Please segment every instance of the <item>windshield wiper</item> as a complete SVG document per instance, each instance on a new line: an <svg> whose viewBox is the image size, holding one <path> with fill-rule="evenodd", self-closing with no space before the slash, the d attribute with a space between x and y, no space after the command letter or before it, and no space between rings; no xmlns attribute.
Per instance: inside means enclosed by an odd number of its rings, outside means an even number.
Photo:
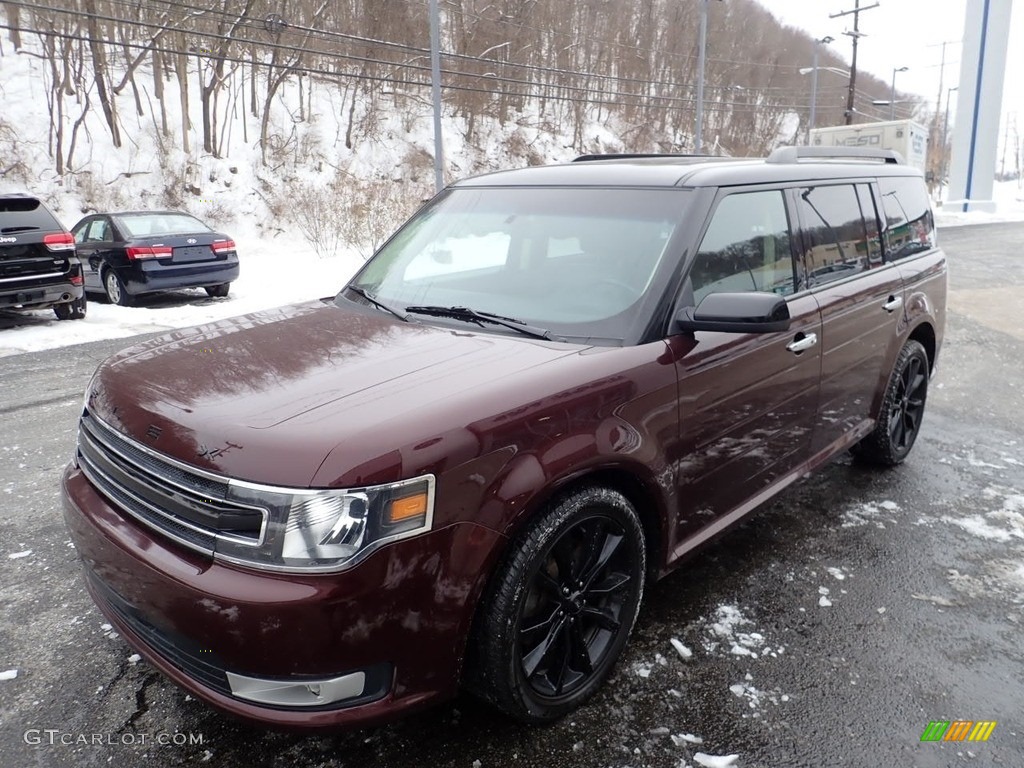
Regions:
<svg viewBox="0 0 1024 768"><path fill-rule="evenodd" d="M41 228L37 226L25 225L20 226L11 226L0 229L0 233L10 233L30 231L35 231Z"/></svg>
<svg viewBox="0 0 1024 768"><path fill-rule="evenodd" d="M427 305L425 306L407 306L406 311L410 313L458 319L476 323L481 326L485 323L490 323L502 326L532 337L548 340L561 340L552 334L549 330L530 325L514 318L507 317L477 310L462 306L448 306Z"/></svg>
<svg viewBox="0 0 1024 768"><path fill-rule="evenodd" d="M400 311L379 300L372 294L360 287L349 285L346 289L360 296L373 305L390 313L404 322L411 321L407 314Z"/></svg>

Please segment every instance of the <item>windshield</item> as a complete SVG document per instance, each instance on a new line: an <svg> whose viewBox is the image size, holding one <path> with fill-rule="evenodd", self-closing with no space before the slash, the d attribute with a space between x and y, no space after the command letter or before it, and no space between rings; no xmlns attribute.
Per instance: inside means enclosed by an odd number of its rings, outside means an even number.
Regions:
<svg viewBox="0 0 1024 768"><path fill-rule="evenodd" d="M137 214L120 214L118 218L124 230L132 237L143 237L167 234L186 234L206 232L211 231L209 227L197 219L187 214L181 213L141 213Z"/></svg>
<svg viewBox="0 0 1024 768"><path fill-rule="evenodd" d="M456 188L444 194L410 220L353 279L352 284L392 307L465 307L542 327L564 337L622 339L641 311L677 226L692 194L681 189L483 188Z"/></svg>

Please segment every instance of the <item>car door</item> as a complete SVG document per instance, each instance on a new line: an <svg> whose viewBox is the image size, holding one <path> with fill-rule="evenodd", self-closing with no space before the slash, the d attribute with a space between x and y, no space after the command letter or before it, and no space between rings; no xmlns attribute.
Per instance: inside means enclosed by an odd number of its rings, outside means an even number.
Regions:
<svg viewBox="0 0 1024 768"><path fill-rule="evenodd" d="M789 330L766 333L699 332L673 339L679 388L681 454L677 469L680 503L674 536L677 556L719 531L771 494L772 487L785 482L806 459L817 404L820 369L820 322L817 302L804 288L804 275L792 249L791 227L783 191L776 189L721 193L686 278L681 306L697 306L711 292L771 291L785 297L791 318Z"/></svg>
<svg viewBox="0 0 1024 768"><path fill-rule="evenodd" d="M73 233L76 241L76 248L82 262L85 284L88 289L102 290L101 272L102 266L111 249L114 236L111 223L108 216L94 216L83 220L75 229Z"/></svg>
<svg viewBox="0 0 1024 768"><path fill-rule="evenodd" d="M903 281L897 267L883 261L879 235L879 221L869 183L827 183L802 186L794 190L794 200L801 226L800 238L809 287L822 312L822 363L821 394L811 447L812 454L839 451L864 435L871 429L877 393L882 391L899 349L904 315Z"/></svg>

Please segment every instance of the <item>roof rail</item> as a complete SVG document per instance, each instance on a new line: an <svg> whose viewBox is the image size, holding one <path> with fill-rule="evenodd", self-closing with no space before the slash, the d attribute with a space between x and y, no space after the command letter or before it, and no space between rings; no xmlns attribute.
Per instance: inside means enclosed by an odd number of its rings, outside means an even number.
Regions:
<svg viewBox="0 0 1024 768"><path fill-rule="evenodd" d="M611 153L607 154L591 154L581 155L573 159L573 162L585 162L603 160L649 158L694 158L717 159L723 159L716 156L700 154L670 153Z"/></svg>
<svg viewBox="0 0 1024 768"><path fill-rule="evenodd" d="M767 163L784 164L795 163L805 159L871 161L881 161L887 164L905 164L904 158L899 152L892 150L861 147L790 146L784 146L776 149L766 159Z"/></svg>

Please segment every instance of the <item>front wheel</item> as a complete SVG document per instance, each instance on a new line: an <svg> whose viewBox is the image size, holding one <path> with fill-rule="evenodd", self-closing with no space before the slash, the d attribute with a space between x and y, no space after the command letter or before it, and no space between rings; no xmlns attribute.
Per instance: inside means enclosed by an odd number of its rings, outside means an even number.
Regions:
<svg viewBox="0 0 1024 768"><path fill-rule="evenodd" d="M644 535L636 510L621 493L605 488L583 488L563 498L530 523L514 545L480 611L468 674L469 688L514 718L529 723L551 722L577 708L597 690L610 673L625 644L638 613L646 570Z"/></svg>
<svg viewBox="0 0 1024 768"><path fill-rule="evenodd" d="M900 352L889 380L875 430L851 449L854 456L861 461L882 466L894 466L902 462L910 452L918 435L923 417L927 395L929 375L929 360L924 347L915 340L908 340Z"/></svg>

